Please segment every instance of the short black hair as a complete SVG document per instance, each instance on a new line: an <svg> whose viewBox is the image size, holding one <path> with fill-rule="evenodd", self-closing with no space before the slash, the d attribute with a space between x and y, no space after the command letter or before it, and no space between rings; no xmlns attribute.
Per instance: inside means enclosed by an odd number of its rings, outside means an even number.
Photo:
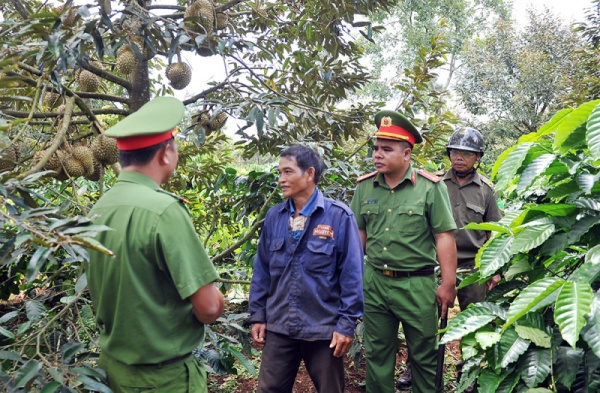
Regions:
<svg viewBox="0 0 600 393"><path fill-rule="evenodd" d="M285 149L281 152L280 157L294 157L297 164L303 173L311 167L315 168L314 183L318 184L319 181L324 168L324 162L317 152L308 146L298 145L294 145Z"/></svg>
<svg viewBox="0 0 600 393"><path fill-rule="evenodd" d="M131 150L119 150L119 160L122 166L139 165L144 165L151 161L157 152L164 147L174 142L173 137L167 140L154 145L139 149Z"/></svg>

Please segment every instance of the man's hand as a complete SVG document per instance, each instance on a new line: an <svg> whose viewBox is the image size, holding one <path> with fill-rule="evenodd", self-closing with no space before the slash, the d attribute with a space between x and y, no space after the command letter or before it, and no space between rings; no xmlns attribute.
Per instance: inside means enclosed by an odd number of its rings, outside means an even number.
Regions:
<svg viewBox="0 0 600 393"><path fill-rule="evenodd" d="M334 331L332 340L329 347L331 348L335 348L333 355L336 357L342 357L347 354L351 347L353 341L353 337L348 337Z"/></svg>
<svg viewBox="0 0 600 393"><path fill-rule="evenodd" d="M486 282L486 287L487 291L493 290L492 289L496 286L497 286L500 280L501 280L501 276L498 274L496 274Z"/></svg>
<svg viewBox="0 0 600 393"><path fill-rule="evenodd" d="M266 329L266 323L256 323L252 325L251 332L251 336L253 341L260 347L264 346L265 341Z"/></svg>
<svg viewBox="0 0 600 393"><path fill-rule="evenodd" d="M442 281L442 285L439 286L436 292L437 301L441 309L441 313L440 317L442 318L447 317L447 311L454 306L455 299L456 297L457 291L454 285L445 285Z"/></svg>

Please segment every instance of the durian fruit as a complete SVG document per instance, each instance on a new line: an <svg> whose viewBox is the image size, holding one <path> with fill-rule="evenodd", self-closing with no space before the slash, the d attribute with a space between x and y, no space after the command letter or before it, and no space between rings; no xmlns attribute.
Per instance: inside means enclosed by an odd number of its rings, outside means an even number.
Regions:
<svg viewBox="0 0 600 393"><path fill-rule="evenodd" d="M82 92L93 92L97 91L100 87L101 81L100 77L93 73L87 70L83 69L78 74L77 81L80 88Z"/></svg>
<svg viewBox="0 0 600 393"><path fill-rule="evenodd" d="M44 170L51 170L56 172L56 175L62 171L62 165L61 160L59 157L58 152L55 152L48 160L43 167ZM35 153L33 159L34 166L35 164L36 166L47 153L47 150L43 150Z"/></svg>
<svg viewBox="0 0 600 393"><path fill-rule="evenodd" d="M229 20L227 12L223 12L221 13L217 13L216 15L215 22L215 26L216 30L222 30L226 28Z"/></svg>
<svg viewBox="0 0 600 393"><path fill-rule="evenodd" d="M94 157L93 160L93 171L90 173L85 175L85 178L92 181L98 181L101 179L103 170L102 164Z"/></svg>
<svg viewBox="0 0 600 393"><path fill-rule="evenodd" d="M111 165L118 162L119 154L115 139L107 137L104 135L98 135L94 140L91 145L91 149L94 157L101 163L105 165Z"/></svg>
<svg viewBox="0 0 600 393"><path fill-rule="evenodd" d="M194 125L194 132L198 133L202 127L205 131L208 131L208 124L210 120L210 116L208 110L204 109L202 109L196 114L192 117L192 122Z"/></svg>
<svg viewBox="0 0 600 393"><path fill-rule="evenodd" d="M123 20L122 25L123 30L130 34L134 34L132 35L138 34L139 30L142 26L142 21L140 18L136 17L127 17L127 18Z"/></svg>
<svg viewBox="0 0 600 393"><path fill-rule="evenodd" d="M52 91L46 91L43 98L43 103L49 108L53 108L58 104L59 104L61 97L60 95Z"/></svg>
<svg viewBox="0 0 600 393"><path fill-rule="evenodd" d="M78 146L73 148L71 153L72 157L81 163L84 169L84 175L91 175L94 171L94 156L92 151L89 147L85 146Z"/></svg>
<svg viewBox="0 0 600 393"><path fill-rule="evenodd" d="M208 122L208 126L209 130L214 131L221 129L225 124L228 118L226 113L221 111L218 115L213 118Z"/></svg>
<svg viewBox="0 0 600 393"><path fill-rule="evenodd" d="M186 21L186 26L193 31L200 33L209 33L212 31L214 24L214 4L209 0L197 0L185 9L184 15L185 19L190 19Z"/></svg>
<svg viewBox="0 0 600 393"><path fill-rule="evenodd" d="M0 172L9 171L15 168L18 160L18 148L14 144L9 146L9 141L7 140L0 139Z"/></svg>
<svg viewBox="0 0 600 393"><path fill-rule="evenodd" d="M139 61L137 57L133 52L131 48L128 44L123 44L117 52L116 63L116 69L123 74L129 75L135 70L137 66Z"/></svg>
<svg viewBox="0 0 600 393"><path fill-rule="evenodd" d="M63 20L63 24L66 26L70 27L74 26L75 18L77 14L74 8L68 8L70 9L66 10L67 14L64 16ZM65 11L65 5L63 4L54 8L54 12L58 14L58 15L62 15Z"/></svg>
<svg viewBox="0 0 600 393"><path fill-rule="evenodd" d="M83 176L86 172L86 168L84 166L82 162L81 162L72 155L71 154L67 154L63 161L63 170L69 177L76 178Z"/></svg>
<svg viewBox="0 0 600 393"><path fill-rule="evenodd" d="M174 89L179 90L183 89L188 86L191 80L192 74L191 67L187 64L182 62L177 62L169 65L166 69L166 76L169 80L171 85Z"/></svg>
<svg viewBox="0 0 600 393"><path fill-rule="evenodd" d="M74 135L78 133L78 128L75 124L71 123L70 123L67 130L67 134L70 135ZM64 119L60 119L57 125L56 132L57 132L62 128Z"/></svg>

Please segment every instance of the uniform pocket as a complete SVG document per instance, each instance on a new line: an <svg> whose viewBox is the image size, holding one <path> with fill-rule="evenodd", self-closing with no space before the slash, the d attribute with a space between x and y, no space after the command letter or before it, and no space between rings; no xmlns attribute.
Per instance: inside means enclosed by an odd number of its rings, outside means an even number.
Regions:
<svg viewBox="0 0 600 393"><path fill-rule="evenodd" d="M426 219L424 215L425 209L423 204L405 204L401 206L397 210L399 217L398 228L400 233L420 233L426 230L427 226L426 223Z"/></svg>
<svg viewBox="0 0 600 393"><path fill-rule="evenodd" d="M285 266L287 262L285 255L285 238L275 238L270 242L269 247L269 269L271 273L280 273Z"/></svg>
<svg viewBox="0 0 600 393"><path fill-rule="evenodd" d="M305 271L315 273L328 273L332 271L334 266L334 242L329 241L318 238L319 239L314 239L307 242L307 247L310 252L307 256L307 258L304 263L304 267Z"/></svg>
<svg viewBox="0 0 600 393"><path fill-rule="evenodd" d="M485 209L482 207L478 205L471 203L467 203L466 206L467 207L466 211L467 219L471 222L480 223L483 221L483 217L485 213Z"/></svg>

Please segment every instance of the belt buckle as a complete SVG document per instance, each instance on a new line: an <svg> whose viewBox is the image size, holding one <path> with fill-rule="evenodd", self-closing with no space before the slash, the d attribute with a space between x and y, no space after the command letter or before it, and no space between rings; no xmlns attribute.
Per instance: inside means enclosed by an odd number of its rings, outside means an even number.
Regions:
<svg viewBox="0 0 600 393"><path fill-rule="evenodd" d="M390 270L382 270L383 275L394 278L394 272Z"/></svg>

